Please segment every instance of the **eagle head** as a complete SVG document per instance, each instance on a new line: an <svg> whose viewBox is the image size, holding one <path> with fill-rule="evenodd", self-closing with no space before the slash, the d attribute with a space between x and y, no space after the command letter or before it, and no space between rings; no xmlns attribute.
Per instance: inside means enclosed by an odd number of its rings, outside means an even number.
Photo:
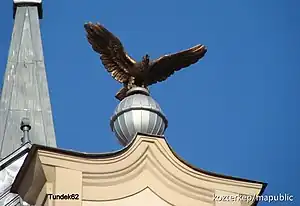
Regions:
<svg viewBox="0 0 300 206"><path fill-rule="evenodd" d="M146 70L149 66L150 60L150 58L148 54L144 55L146 56L143 56L140 69L142 71Z"/></svg>
<svg viewBox="0 0 300 206"><path fill-rule="evenodd" d="M148 65L150 61L150 58L148 54L147 53L144 57L143 55L142 62L144 65Z"/></svg>

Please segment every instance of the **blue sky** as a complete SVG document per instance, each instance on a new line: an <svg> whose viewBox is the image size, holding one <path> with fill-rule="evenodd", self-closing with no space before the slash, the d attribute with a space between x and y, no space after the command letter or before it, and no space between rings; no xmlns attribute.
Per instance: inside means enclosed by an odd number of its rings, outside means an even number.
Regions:
<svg viewBox="0 0 300 206"><path fill-rule="evenodd" d="M109 119L118 103L114 96L122 85L112 79L104 69L96 53L92 51L86 39L83 24L88 21L99 21L120 38L129 54L139 60L147 51L153 59L167 53L174 52L199 44L204 44L209 48L206 56L197 64L171 77L166 82L151 86L152 96L158 101L168 118L169 126L165 134L169 144L181 157L200 168L218 173L261 181L269 183L264 194L288 193L295 196L293 204L299 205L300 191L298 187L300 180L300 157L299 153L300 117L299 107L300 65L299 55L300 43L300 3L296 0L252 0L208 1L192 0L176 1L166 0L162 1L156 0L142 2L137 0L117 1L100 1L94 0L82 1L52 0L44 2L44 18L41 23L45 58L58 145L59 147L86 152L107 152L116 150L120 147L109 127ZM1 1L0 16L0 74L4 73L13 23L12 14L12 0ZM291 205L290 201L273 205ZM261 202L262 206L271 204Z"/></svg>

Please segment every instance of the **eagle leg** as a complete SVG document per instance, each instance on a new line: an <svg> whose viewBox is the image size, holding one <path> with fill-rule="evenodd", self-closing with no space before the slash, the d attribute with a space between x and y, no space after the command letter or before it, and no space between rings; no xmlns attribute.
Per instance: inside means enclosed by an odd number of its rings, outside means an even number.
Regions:
<svg viewBox="0 0 300 206"><path fill-rule="evenodd" d="M120 89L116 95L115 96L117 99L121 101L122 100L126 97L126 93L131 89L135 87L137 87L135 80L135 77L131 76L128 82L126 83L124 83L124 87ZM143 83L142 85L139 86L146 88L147 88Z"/></svg>

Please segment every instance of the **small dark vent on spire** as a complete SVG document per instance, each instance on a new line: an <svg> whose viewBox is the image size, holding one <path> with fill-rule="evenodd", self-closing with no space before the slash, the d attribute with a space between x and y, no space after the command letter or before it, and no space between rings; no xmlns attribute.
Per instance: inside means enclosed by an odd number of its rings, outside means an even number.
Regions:
<svg viewBox="0 0 300 206"><path fill-rule="evenodd" d="M22 139L21 137L22 145L28 142L30 142L29 136L29 132L31 128L30 123L30 122L29 118L22 118L21 123L20 129L23 131L23 135Z"/></svg>

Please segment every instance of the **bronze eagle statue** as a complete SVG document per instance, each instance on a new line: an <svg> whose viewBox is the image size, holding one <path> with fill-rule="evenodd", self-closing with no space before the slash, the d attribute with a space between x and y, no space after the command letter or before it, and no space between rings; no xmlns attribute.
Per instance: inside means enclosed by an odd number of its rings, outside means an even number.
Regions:
<svg viewBox="0 0 300 206"><path fill-rule="evenodd" d="M197 45L189 49L177 53L166 55L154 60L150 61L149 55L147 54L143 56L141 61L137 62L131 57L128 54L125 50L120 40L102 25L98 23L94 24L90 22L83 25L87 33L87 38L94 51L100 54L100 58L104 66L114 79L118 81L125 86L114 96L121 101L122 99L126 97L126 92L135 86L147 88L151 85L165 80L174 73L174 72L187 67L195 63L204 56L207 51L206 47L203 45Z"/></svg>

